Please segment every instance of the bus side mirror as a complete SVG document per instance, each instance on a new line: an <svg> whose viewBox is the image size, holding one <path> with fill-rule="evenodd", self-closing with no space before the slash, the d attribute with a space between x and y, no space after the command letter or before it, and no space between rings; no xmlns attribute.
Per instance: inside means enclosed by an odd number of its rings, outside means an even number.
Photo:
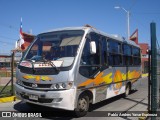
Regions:
<svg viewBox="0 0 160 120"><path fill-rule="evenodd" d="M90 53L92 54L96 54L96 45L95 41L91 41L90 44Z"/></svg>

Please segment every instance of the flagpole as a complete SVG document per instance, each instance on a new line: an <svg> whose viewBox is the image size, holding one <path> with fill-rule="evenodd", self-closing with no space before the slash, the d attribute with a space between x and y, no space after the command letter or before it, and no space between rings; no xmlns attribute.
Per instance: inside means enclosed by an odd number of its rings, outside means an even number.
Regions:
<svg viewBox="0 0 160 120"><path fill-rule="evenodd" d="M25 49L24 46L24 41L22 29L22 17L21 17L20 30L20 46L21 50Z"/></svg>
<svg viewBox="0 0 160 120"><path fill-rule="evenodd" d="M21 45L22 33L22 18L21 16L20 28L20 42L19 46L20 44L19 48L21 49ZM23 55L22 49L21 52L21 59Z"/></svg>

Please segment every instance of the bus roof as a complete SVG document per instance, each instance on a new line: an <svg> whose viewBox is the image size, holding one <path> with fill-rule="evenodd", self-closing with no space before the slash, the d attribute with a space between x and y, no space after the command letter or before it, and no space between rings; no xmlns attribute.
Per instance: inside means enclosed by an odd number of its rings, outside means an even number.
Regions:
<svg viewBox="0 0 160 120"><path fill-rule="evenodd" d="M129 44L134 46L139 47L139 45L137 45L134 41L125 39L125 38L118 35L114 35L106 33L96 29L95 28L91 26L86 26L88 27L84 26L82 27L68 27L62 28L54 29L44 32L40 33L42 34L45 33L58 31L69 30L82 30L91 32L92 31L105 36L109 38L114 39L121 42Z"/></svg>

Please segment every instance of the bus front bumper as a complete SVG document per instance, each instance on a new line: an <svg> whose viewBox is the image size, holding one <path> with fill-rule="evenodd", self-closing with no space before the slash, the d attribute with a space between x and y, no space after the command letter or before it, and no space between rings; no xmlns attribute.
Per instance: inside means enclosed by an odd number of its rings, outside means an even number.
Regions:
<svg viewBox="0 0 160 120"><path fill-rule="evenodd" d="M75 106L75 89L64 90L56 91L42 91L27 89L22 86L21 86L16 83L14 84L15 88L16 97L19 99L23 100L23 101L39 105L51 107L56 108L68 110L74 110Z"/></svg>

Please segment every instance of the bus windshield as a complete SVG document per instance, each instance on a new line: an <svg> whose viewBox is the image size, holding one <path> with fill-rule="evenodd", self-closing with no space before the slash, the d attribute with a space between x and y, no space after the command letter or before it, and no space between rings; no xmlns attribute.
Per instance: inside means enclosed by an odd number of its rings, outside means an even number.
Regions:
<svg viewBox="0 0 160 120"><path fill-rule="evenodd" d="M23 60L31 60L36 62L44 60L51 61L62 61L62 63L61 67L66 67L71 65L72 64L77 53L77 50L84 33L84 31L80 30L68 30L64 31L60 31L45 33L41 34L37 36L37 39L32 45L25 56Z"/></svg>

